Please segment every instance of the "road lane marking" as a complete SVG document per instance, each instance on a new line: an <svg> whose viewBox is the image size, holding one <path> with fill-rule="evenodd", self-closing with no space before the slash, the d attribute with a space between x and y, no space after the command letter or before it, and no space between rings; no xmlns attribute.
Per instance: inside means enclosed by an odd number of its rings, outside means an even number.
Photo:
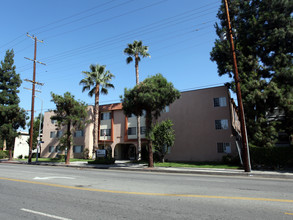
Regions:
<svg viewBox="0 0 293 220"><path fill-rule="evenodd" d="M49 177L36 177L32 179L41 180L56 179L76 179L71 177L66 177L58 176L60 177L56 176L53 176Z"/></svg>
<svg viewBox="0 0 293 220"><path fill-rule="evenodd" d="M56 219L63 220L70 220L72 219L64 218L62 217L49 214L48 214L41 212L36 211L23 208L21 209L20 210L31 213L44 216Z"/></svg>
<svg viewBox="0 0 293 220"><path fill-rule="evenodd" d="M288 215L293 215L293 213L288 213L286 212L283 214Z"/></svg>
<svg viewBox="0 0 293 220"><path fill-rule="evenodd" d="M120 194L139 195L156 196L162 196L177 197L198 198L222 199L242 200L255 201L261 201L278 202L293 203L293 200L281 199L262 198L244 197L221 196L202 195L184 194L178 194L158 193L137 192L120 191L116 190L115 190L93 189L95 188L83 188L72 186L48 183L40 182L25 180L16 179L0 177L0 180L4 180L18 182L35 184L49 186L62 188L71 189L82 190L86 191L99 192L111 193Z"/></svg>

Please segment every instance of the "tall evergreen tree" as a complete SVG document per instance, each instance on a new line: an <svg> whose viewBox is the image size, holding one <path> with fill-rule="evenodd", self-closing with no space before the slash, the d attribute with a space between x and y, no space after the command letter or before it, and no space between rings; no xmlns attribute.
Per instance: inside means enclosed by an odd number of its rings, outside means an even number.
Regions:
<svg viewBox="0 0 293 220"><path fill-rule="evenodd" d="M66 164L70 164L70 160L71 148L73 143L72 138L72 133L77 129L82 129L87 122L85 120L87 116L87 111L86 109L87 107L85 103L75 100L73 94L72 96L69 92L65 92L64 96L57 95L53 93L51 93L52 98L51 102L52 100L56 105L56 110L54 110L55 115L51 117L51 119L56 120L60 129L62 125L66 127L66 132L62 136L60 141L62 145L66 146L67 150Z"/></svg>
<svg viewBox="0 0 293 220"><path fill-rule="evenodd" d="M134 114L137 116L141 116L144 110L146 113L146 135L148 139L149 167L153 167L152 141L149 136L151 129L153 118L158 118L161 112L164 108L172 103L180 97L180 92L176 89L174 87L172 83L167 81L161 74L156 74L156 75L145 79L143 82L136 86L132 89L125 89L124 96L122 99L123 106L123 110L126 115Z"/></svg>
<svg viewBox="0 0 293 220"><path fill-rule="evenodd" d="M15 70L16 68L14 64L14 54L13 50L7 50L5 56L4 61L1 61L0 72L0 133L1 139L5 142L10 144L6 145L10 152L10 159L12 159L12 152L14 140L18 135L17 129L21 128L25 129L26 115L26 111L18 106L20 101L18 95L19 91L18 89L22 82L20 78L19 74L17 74Z"/></svg>
<svg viewBox="0 0 293 220"><path fill-rule="evenodd" d="M236 51L239 75L241 82L241 87L248 134L250 142L256 145L269 147L274 145L277 140L278 131L292 132L293 126L292 117L289 119L290 115L292 116L293 90L292 91L293 75L292 58L293 46L292 42L293 36L293 20L291 15L293 11L293 2L285 0L249 0L247 1L235 0L228 1ZM218 16L221 22L215 24L216 32L219 37L215 42L211 55L211 60L216 62L218 66L218 72L220 76L227 74L231 77L233 68L229 43L225 36L228 36L226 16L223 2L219 9ZM285 113L287 120L273 120L268 116L276 114L276 109ZM230 85L233 90L234 86L232 81ZM292 123L285 125L288 121Z"/></svg>

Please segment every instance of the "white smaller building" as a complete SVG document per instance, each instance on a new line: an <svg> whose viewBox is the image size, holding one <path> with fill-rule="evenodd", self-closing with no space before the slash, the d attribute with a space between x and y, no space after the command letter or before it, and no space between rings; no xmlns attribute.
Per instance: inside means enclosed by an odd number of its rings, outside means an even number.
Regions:
<svg viewBox="0 0 293 220"><path fill-rule="evenodd" d="M29 150L29 144L27 142L29 138L29 133L25 132L20 132L21 134L17 137L15 138L14 151L13 158L18 158L21 154L22 156L22 158L25 158L23 157L28 156Z"/></svg>

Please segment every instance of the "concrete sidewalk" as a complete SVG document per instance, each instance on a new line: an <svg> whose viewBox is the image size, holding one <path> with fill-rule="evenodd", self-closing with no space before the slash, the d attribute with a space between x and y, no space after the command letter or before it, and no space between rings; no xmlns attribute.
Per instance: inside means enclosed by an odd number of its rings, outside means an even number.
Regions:
<svg viewBox="0 0 293 220"><path fill-rule="evenodd" d="M289 179L293 179L293 171L267 171L253 170L249 173L242 171L244 170L228 169L206 168L185 168L163 167L159 167L149 168L146 164L142 164L132 163L129 161L116 161L115 164L108 165L96 164L89 164L83 161L71 162L68 166L63 162L33 162L30 164L24 161L16 161L0 160L0 163L5 163L33 165L52 166L58 166L80 168L105 169L119 170L151 172L172 173L198 174L211 175L235 176L252 177L278 178Z"/></svg>

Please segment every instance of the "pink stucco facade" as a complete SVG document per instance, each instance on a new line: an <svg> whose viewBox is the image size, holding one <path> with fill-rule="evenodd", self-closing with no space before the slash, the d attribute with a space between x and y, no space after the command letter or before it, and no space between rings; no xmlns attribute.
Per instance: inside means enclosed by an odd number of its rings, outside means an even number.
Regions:
<svg viewBox="0 0 293 220"><path fill-rule="evenodd" d="M223 156L229 153L237 155L237 149L235 144L237 132L239 129L239 123L233 100L232 101L228 90L225 86L221 86L197 90L182 92L181 97L168 107L161 115L158 119L158 121L169 119L173 120L176 138L175 143L165 158L171 161L216 161L221 160ZM99 149L108 148L112 150L112 156L118 159L134 159L137 151L136 128L136 117L126 117L123 112L121 103L115 103L113 104L100 106L100 112L105 115L100 117L99 144ZM44 122L43 137L44 143L42 147L42 157L55 157L59 152L55 149L58 145L58 138L51 134L56 131L56 126L52 123L50 118L54 112L46 112L44 116ZM73 157L82 157L81 150L88 149L92 153L93 139L93 123L89 123L74 139L74 145L71 153ZM93 106L88 106L88 119L92 119L93 115ZM141 127L145 127L145 118L141 117ZM145 136L142 134L143 141Z"/></svg>

